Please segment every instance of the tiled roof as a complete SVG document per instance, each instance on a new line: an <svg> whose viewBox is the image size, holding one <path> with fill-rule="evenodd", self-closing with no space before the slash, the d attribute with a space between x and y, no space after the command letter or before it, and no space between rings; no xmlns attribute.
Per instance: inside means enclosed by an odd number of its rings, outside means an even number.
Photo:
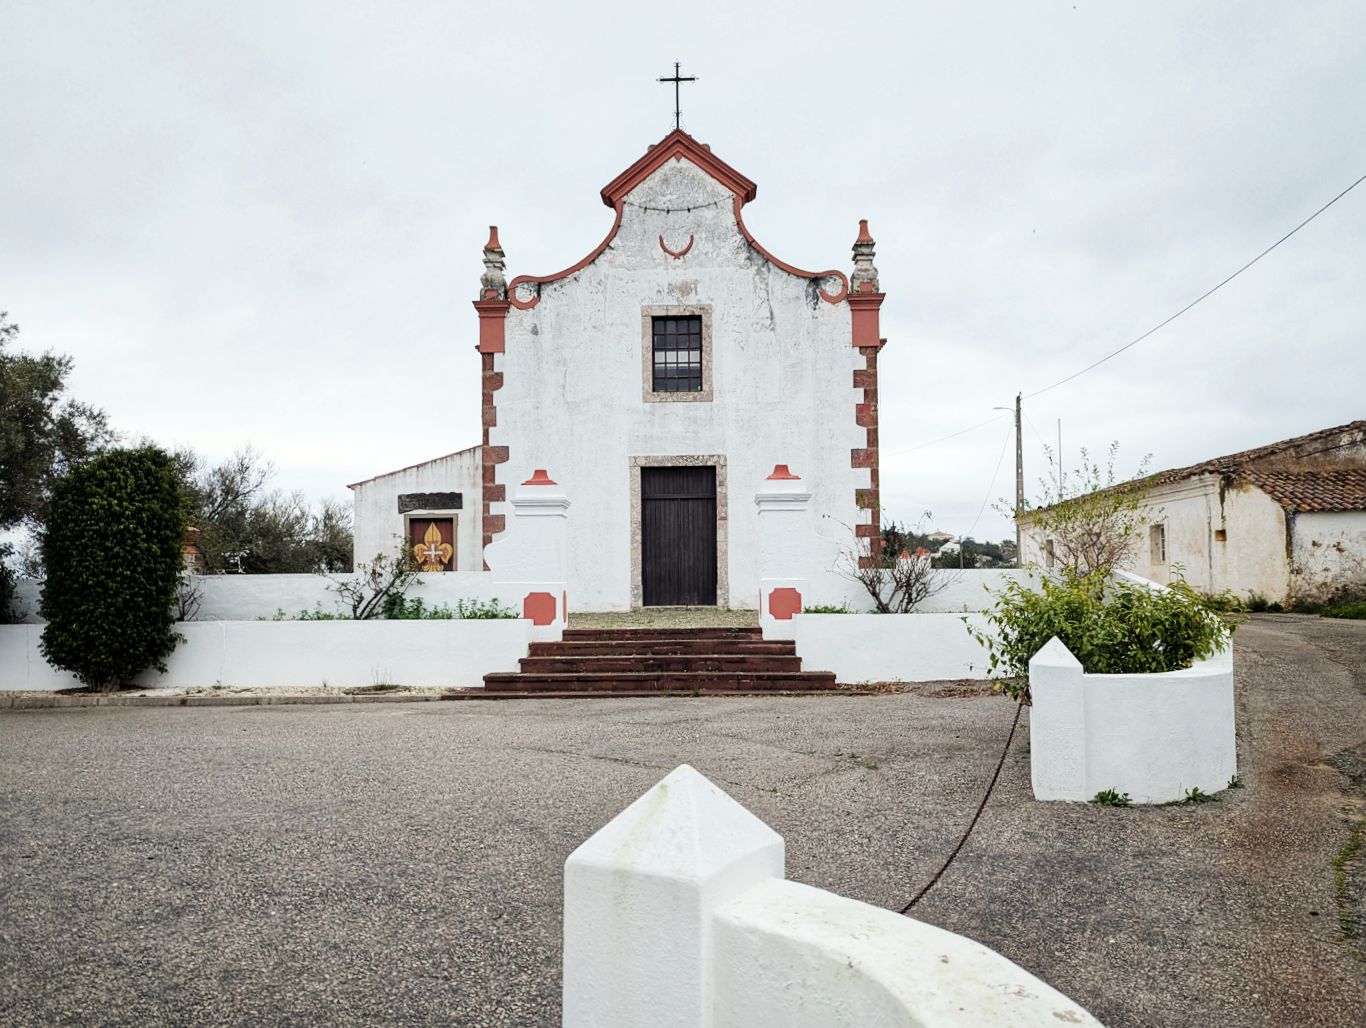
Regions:
<svg viewBox="0 0 1366 1028"><path fill-rule="evenodd" d="M1148 481L1153 485L1167 484L1206 474L1239 474L1249 465L1278 458L1306 457L1326 453L1344 446L1366 444L1366 420L1358 420L1345 425L1327 429L1209 460L1186 467L1163 471L1149 477Z"/></svg>
<svg viewBox="0 0 1366 1028"><path fill-rule="evenodd" d="M1285 509L1294 512L1329 511L1355 511L1366 510L1366 466L1355 468L1297 471L1265 471L1255 468L1246 468L1239 472L1239 476L1262 490Z"/></svg>

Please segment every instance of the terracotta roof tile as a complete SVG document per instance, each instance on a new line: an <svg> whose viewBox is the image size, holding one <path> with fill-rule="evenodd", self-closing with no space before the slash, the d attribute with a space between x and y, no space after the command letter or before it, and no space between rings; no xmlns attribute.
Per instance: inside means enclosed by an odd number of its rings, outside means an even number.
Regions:
<svg viewBox="0 0 1366 1028"><path fill-rule="evenodd" d="M1209 460L1185 467L1162 471L1148 477L1152 485L1166 484L1206 474L1238 474L1248 465L1277 458L1310 456L1324 453L1343 446L1366 444L1366 420L1358 420L1350 423Z"/></svg>
<svg viewBox="0 0 1366 1028"><path fill-rule="evenodd" d="M1285 509L1294 512L1331 511L1355 511L1366 510L1366 466L1359 468L1295 471L1267 471L1256 468L1243 469L1239 476L1264 491Z"/></svg>

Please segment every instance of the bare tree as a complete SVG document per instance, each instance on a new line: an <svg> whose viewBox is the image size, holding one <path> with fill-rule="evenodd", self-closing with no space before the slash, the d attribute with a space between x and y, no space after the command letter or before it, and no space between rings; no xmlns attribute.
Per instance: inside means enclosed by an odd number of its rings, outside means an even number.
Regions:
<svg viewBox="0 0 1366 1028"><path fill-rule="evenodd" d="M931 516L927 510L914 530L909 530L892 521L888 522L876 546L872 538L854 534L854 545L842 548L836 563L836 570L841 576L858 583L866 590L878 613L908 613L917 605L946 588L955 580L953 575L935 572L931 566L931 554L920 549L913 552L899 545L901 540L918 533ZM898 545L886 545L895 541Z"/></svg>
<svg viewBox="0 0 1366 1028"><path fill-rule="evenodd" d="M1133 555L1142 531L1161 512L1150 510L1145 504L1149 483L1145 476L1150 457L1144 457L1134 478L1117 482L1115 472L1118 442L1109 446L1104 465L1092 460L1084 447L1080 452L1080 467L1069 475L1060 470L1054 453L1046 449L1053 475L1040 481L1042 494L1034 508L1020 513L1023 528L1051 558L1052 564L1081 575L1108 574Z"/></svg>
<svg viewBox="0 0 1366 1028"><path fill-rule="evenodd" d="M393 555L377 554L371 561L358 564L354 576L338 580L330 586L350 607L353 618L357 620L371 619L383 615L387 603L403 595L419 575L419 568L407 546L400 544Z"/></svg>

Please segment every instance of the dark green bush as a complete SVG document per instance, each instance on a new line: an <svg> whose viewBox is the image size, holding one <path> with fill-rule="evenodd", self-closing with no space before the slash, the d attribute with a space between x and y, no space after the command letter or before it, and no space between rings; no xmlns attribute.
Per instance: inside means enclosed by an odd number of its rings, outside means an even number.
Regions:
<svg viewBox="0 0 1366 1028"><path fill-rule="evenodd" d="M151 666L164 671L164 661L176 644L174 605L181 568L185 521L177 468L169 455L154 447L110 451L75 468L54 484L40 542L46 574L39 610L47 622L41 638L41 651L53 665L73 672L87 686L111 691Z"/></svg>
<svg viewBox="0 0 1366 1028"><path fill-rule="evenodd" d="M969 630L987 650L989 676L1002 681L1004 691L1013 698L1027 688L1029 659L1056 635L1089 673L1147 673L1177 670L1218 651L1234 626L1231 620L1220 617L1200 593L1179 581L1160 591L1094 574L1088 576L1065 570L1058 576L1041 579L1038 592L1014 580L1003 591L987 617L991 630Z"/></svg>
<svg viewBox="0 0 1366 1028"><path fill-rule="evenodd" d="M1333 618L1366 620L1366 600L1352 601L1327 606L1322 609L1321 616Z"/></svg>

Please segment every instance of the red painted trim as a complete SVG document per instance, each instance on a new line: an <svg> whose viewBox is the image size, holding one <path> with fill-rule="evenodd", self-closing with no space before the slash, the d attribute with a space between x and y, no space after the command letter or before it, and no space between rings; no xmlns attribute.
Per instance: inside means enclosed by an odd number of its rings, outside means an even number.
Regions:
<svg viewBox="0 0 1366 1028"><path fill-rule="evenodd" d="M822 289L818 290L820 297L830 304L837 304L850 295L848 278L843 272L836 270L817 272L804 271L781 260L764 248L750 232L744 223L741 213L742 201L737 195L734 205L734 212L738 228L752 247L771 263L790 274L807 279L822 280L829 278L838 278L841 284L838 292L831 294Z"/></svg>
<svg viewBox="0 0 1366 1028"><path fill-rule="evenodd" d="M680 251L675 251L668 247L664 240L664 238L661 233L659 236L659 245L662 251L674 259L680 259L690 251L695 242L695 238L691 233L687 244Z"/></svg>
<svg viewBox="0 0 1366 1028"><path fill-rule="evenodd" d="M472 302L479 315L479 341L477 349L482 353L502 353L505 349L505 321L509 307L509 300L485 299Z"/></svg>
<svg viewBox="0 0 1366 1028"><path fill-rule="evenodd" d="M800 480L800 476L792 474L787 464L775 464L773 472L767 478L767 480Z"/></svg>
<svg viewBox="0 0 1366 1028"><path fill-rule="evenodd" d="M852 345L859 348L870 347L877 348L880 344L880 307L885 297L884 293L858 292L847 295L847 301L851 310L851 323Z"/></svg>
<svg viewBox="0 0 1366 1028"><path fill-rule="evenodd" d="M615 237L621 225L623 209L618 204L614 222L607 236L591 253L575 264L557 273L545 276L518 276L509 283L507 289L508 301L519 310L528 310L536 306L540 300L539 292L530 301L521 301L517 296L517 290L520 285L530 283L539 285L553 282L566 277L584 268L602 254Z"/></svg>
<svg viewBox="0 0 1366 1028"><path fill-rule="evenodd" d="M559 484L550 479L546 469L534 469L533 475L528 479L520 483L523 485L535 485L540 486Z"/></svg>
<svg viewBox="0 0 1366 1028"><path fill-rule="evenodd" d="M601 196L606 206L619 208L625 196L651 174L670 159L686 158L702 170L734 193L738 202L747 203L757 195L757 184L715 156L705 147L687 133L676 129L651 148L645 154L602 189Z"/></svg>
<svg viewBox="0 0 1366 1028"><path fill-rule="evenodd" d="M485 245L485 249L501 249L501 245L499 241L497 225L492 225L490 229L489 239Z"/></svg>
<svg viewBox="0 0 1366 1028"><path fill-rule="evenodd" d="M875 241L869 232L867 219L860 219L859 224L860 228L856 243L874 243Z"/></svg>

